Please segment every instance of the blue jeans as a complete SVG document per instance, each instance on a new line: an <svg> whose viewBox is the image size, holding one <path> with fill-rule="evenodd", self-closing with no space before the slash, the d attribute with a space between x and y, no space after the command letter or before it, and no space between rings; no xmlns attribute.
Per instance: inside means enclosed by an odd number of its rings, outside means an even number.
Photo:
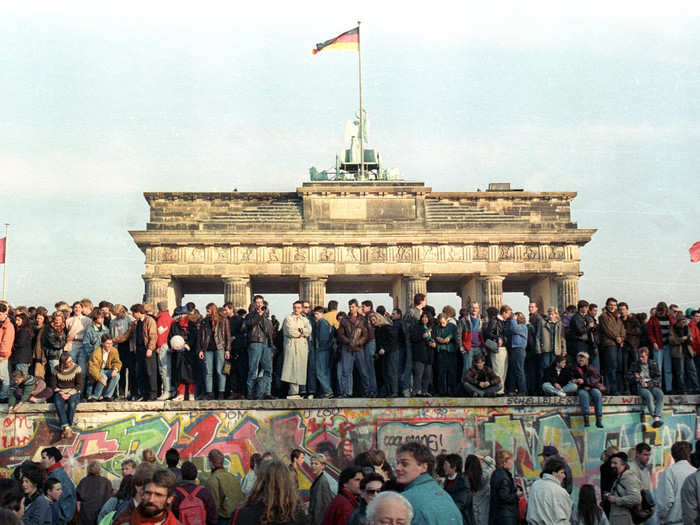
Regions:
<svg viewBox="0 0 700 525"><path fill-rule="evenodd" d="M54 402L59 421L62 429L73 425L76 408L80 400L80 394L78 393L71 396L68 400L64 400L57 392L54 396Z"/></svg>
<svg viewBox="0 0 700 525"><path fill-rule="evenodd" d="M527 387L524 368L525 356L526 352L525 348L517 348L513 347L508 353L508 361L507 388L508 392L514 392L516 386L520 395L527 395Z"/></svg>
<svg viewBox="0 0 700 525"><path fill-rule="evenodd" d="M364 352L366 363L365 368L367 372L369 380L369 392L377 394L377 384L375 368L374 363L374 359L376 351L376 340L371 340L366 343L364 348Z"/></svg>
<svg viewBox="0 0 700 525"><path fill-rule="evenodd" d="M87 392L87 382L88 376L87 369L87 365L89 357L86 351L82 344L79 346L73 345L73 348L69 352L73 360L81 369L83 377L83 385L82 392Z"/></svg>
<svg viewBox="0 0 700 525"><path fill-rule="evenodd" d="M661 417L664 404L664 395L660 388L656 387L652 387L651 389L643 388L639 388L639 396L646 405L651 416L656 417Z"/></svg>
<svg viewBox="0 0 700 525"><path fill-rule="evenodd" d="M205 384L207 393L213 393L213 380L214 372L216 372L217 380L217 392L224 392L225 390L226 377L223 373L225 349L212 351L208 350L204 352L206 365L206 373Z"/></svg>
<svg viewBox="0 0 700 525"><path fill-rule="evenodd" d="M605 381L609 395L616 395L617 391L617 379L618 357L618 347L616 346L602 347L602 363Z"/></svg>
<svg viewBox="0 0 700 525"><path fill-rule="evenodd" d="M173 385L171 380L172 374L172 355L168 345L163 345L158 352L158 358L159 372L162 382L162 392L171 396L175 395L175 385Z"/></svg>
<svg viewBox="0 0 700 525"><path fill-rule="evenodd" d="M556 389L553 384L546 382L542 385L542 390L544 394L549 395L558 395L562 391L568 395L576 393L578 389L578 385L576 383L570 382L562 386L561 390Z"/></svg>
<svg viewBox="0 0 700 525"><path fill-rule="evenodd" d="M698 380L697 369L695 365L694 357L684 354L684 375L686 386L688 390L695 393L700 389L700 385Z"/></svg>
<svg viewBox="0 0 700 525"><path fill-rule="evenodd" d="M686 354L681 358L672 357L672 362L673 376L677 386L678 393L682 393L695 392L698 387L697 374L694 362L692 357Z"/></svg>
<svg viewBox="0 0 700 525"><path fill-rule="evenodd" d="M119 383L120 375L118 372L115 376L111 376L111 370L103 370L100 371L101 378L107 382L106 386L99 382L95 382L92 388L92 392L89 397L91 399L99 399L104 393L104 397L111 398L113 397Z"/></svg>
<svg viewBox="0 0 700 525"><path fill-rule="evenodd" d="M661 375L663 379L663 383L664 391L668 392L672 392L672 381L673 377L672 372L672 363L670 347L669 345L665 345L664 347L658 350L653 350L653 358L657 363Z"/></svg>
<svg viewBox="0 0 700 525"><path fill-rule="evenodd" d="M602 397L601 393L597 388L593 388L590 390L586 390L582 388L578 390L578 396L582 412L585 417L588 417L590 410L591 399L594 406L595 414L597 418L602 417Z"/></svg>
<svg viewBox="0 0 700 525"><path fill-rule="evenodd" d="M9 396L10 379L9 366L9 359L0 360L0 380L2 384L0 388L0 399L7 399Z"/></svg>
<svg viewBox="0 0 700 525"><path fill-rule="evenodd" d="M249 344L248 354L249 355L247 387L248 397L252 399L259 399L270 392L272 372L272 355L270 347L263 343L253 342ZM258 378L258 366L262 371L262 377Z"/></svg>
<svg viewBox="0 0 700 525"><path fill-rule="evenodd" d="M370 380L366 368L366 359L364 350L358 351L351 351L346 347L344 347L341 354L341 374L339 379L341 394L352 396L352 390L349 386L349 380L352 376L354 367L357 367L361 380L365 395L371 392L370 387Z"/></svg>
<svg viewBox="0 0 700 525"><path fill-rule="evenodd" d="M402 391L411 391L412 387L413 369L412 350L409 345L403 344L400 347L399 363L400 379L400 387Z"/></svg>
<svg viewBox="0 0 700 525"><path fill-rule="evenodd" d="M328 348L326 349L319 349L314 351L315 361L315 371L316 383L315 388L309 391L315 392L319 395L324 395L332 392L331 378L332 348Z"/></svg>

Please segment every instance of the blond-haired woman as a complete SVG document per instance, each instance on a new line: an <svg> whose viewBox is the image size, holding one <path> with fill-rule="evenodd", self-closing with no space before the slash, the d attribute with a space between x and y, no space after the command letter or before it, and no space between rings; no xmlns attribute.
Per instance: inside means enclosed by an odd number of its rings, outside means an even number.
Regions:
<svg viewBox="0 0 700 525"><path fill-rule="evenodd" d="M519 489L517 489L511 471L514 466L513 454L509 451L502 449L497 451L495 456L496 468L491 476L490 487L489 525L517 525L519 518L518 504L519 496Z"/></svg>

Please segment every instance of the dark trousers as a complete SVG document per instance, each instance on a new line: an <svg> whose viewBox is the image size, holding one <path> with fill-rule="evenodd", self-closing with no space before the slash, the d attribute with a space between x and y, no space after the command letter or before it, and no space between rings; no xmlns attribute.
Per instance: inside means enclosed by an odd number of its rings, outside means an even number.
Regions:
<svg viewBox="0 0 700 525"><path fill-rule="evenodd" d="M382 374L384 379L385 395L393 396L397 396L399 392L399 374L400 354L400 350L394 350L383 356L383 363Z"/></svg>
<svg viewBox="0 0 700 525"><path fill-rule="evenodd" d="M438 390L441 397L454 396L456 387L458 367L457 353L455 352L440 351L437 354L439 372L438 383Z"/></svg>
<svg viewBox="0 0 700 525"><path fill-rule="evenodd" d="M617 376L617 384L619 392L625 394L630 392L630 386L628 380L625 378L630 365L637 360L637 353L635 349L628 345L619 348Z"/></svg>
<svg viewBox="0 0 700 525"><path fill-rule="evenodd" d="M151 356L147 358L145 347L137 347L135 352L136 368L137 383L140 388L139 395L144 398L154 398L158 396L157 391L158 369L157 356L154 350Z"/></svg>
<svg viewBox="0 0 700 525"><path fill-rule="evenodd" d="M540 368L540 358L542 354L539 355L531 352L526 354L524 366L525 366L525 374L527 393L531 395L535 395L539 393L540 386L542 383L542 376Z"/></svg>
<svg viewBox="0 0 700 525"><path fill-rule="evenodd" d="M414 394L426 394L430 393L430 386L432 382L432 364L419 361L413 361L413 382Z"/></svg>
<svg viewBox="0 0 700 525"><path fill-rule="evenodd" d="M509 393L513 393L517 387L519 395L527 395L527 389L524 366L526 349L524 348L511 348L508 353L508 367L506 385L506 389Z"/></svg>
<svg viewBox="0 0 700 525"><path fill-rule="evenodd" d="M602 348L602 367L606 385L608 389L608 395L617 395L617 380L618 358L618 352L619 350L617 346L611 346Z"/></svg>
<svg viewBox="0 0 700 525"><path fill-rule="evenodd" d="M685 352L684 356L679 358L672 357L673 378L676 386L676 391L680 394L694 392L698 390L698 379L694 359Z"/></svg>
<svg viewBox="0 0 700 525"><path fill-rule="evenodd" d="M484 389L471 384L465 381L462 384L466 392L471 395L475 397L483 397L486 395L496 394L499 391L501 384L490 386Z"/></svg>
<svg viewBox="0 0 700 525"><path fill-rule="evenodd" d="M232 351L230 360L231 366L231 371L227 379L228 387L227 391L229 394L234 393L246 396L246 389L248 369L248 356L247 349L243 349L236 351Z"/></svg>
<svg viewBox="0 0 700 525"><path fill-rule="evenodd" d="M127 390L127 375L128 377L128 386L129 394L136 393L138 392L134 353L130 351L130 343L128 342L118 343L118 349L120 360L122 363L122 368L120 372L119 387L119 393L120 397L125 397Z"/></svg>

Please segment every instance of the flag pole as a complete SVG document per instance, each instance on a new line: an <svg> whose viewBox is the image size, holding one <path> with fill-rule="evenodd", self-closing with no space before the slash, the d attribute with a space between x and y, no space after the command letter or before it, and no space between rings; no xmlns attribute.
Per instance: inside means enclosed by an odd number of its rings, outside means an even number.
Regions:
<svg viewBox="0 0 700 525"><path fill-rule="evenodd" d="M5 222L5 251L4 255L3 274L3 281L2 296L3 300L6 300L6 284L7 270L6 272L7 264L7 254L8 234L9 224Z"/></svg>
<svg viewBox="0 0 700 525"><path fill-rule="evenodd" d="M362 94L362 71L361 50L360 27L361 22L358 20L358 52L359 74L359 125L360 157L360 180L364 180L364 132Z"/></svg>

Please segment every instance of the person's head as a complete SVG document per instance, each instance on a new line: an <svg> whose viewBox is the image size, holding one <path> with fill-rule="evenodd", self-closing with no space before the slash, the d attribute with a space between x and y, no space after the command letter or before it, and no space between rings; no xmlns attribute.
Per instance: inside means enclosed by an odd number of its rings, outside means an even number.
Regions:
<svg viewBox="0 0 700 525"><path fill-rule="evenodd" d="M111 335L112 334L106 333L101 335L101 345L103 349L109 351L113 346L113 339Z"/></svg>
<svg viewBox="0 0 700 525"><path fill-rule="evenodd" d="M127 500L131 501L135 497L136 493L135 476L133 475L128 475L123 477L121 481L118 489L115 495L118 500Z"/></svg>
<svg viewBox="0 0 700 525"><path fill-rule="evenodd" d="M325 312L323 307L322 306L318 306L314 308L313 315L315 321L317 322L321 320L322 319Z"/></svg>
<svg viewBox="0 0 700 525"><path fill-rule="evenodd" d="M567 360L566 356L563 356L559 355L561 356L556 356L555 361L555 366L560 369L564 369L567 365Z"/></svg>
<svg viewBox="0 0 700 525"><path fill-rule="evenodd" d="M356 299L352 299L348 302L348 306L349 316L353 316L357 315L359 308L359 304L357 300Z"/></svg>
<svg viewBox="0 0 700 525"><path fill-rule="evenodd" d="M498 316L498 312L499 312L497 308L493 306L490 306L486 308L486 313L489 320L494 318Z"/></svg>
<svg viewBox="0 0 700 525"><path fill-rule="evenodd" d="M125 459L121 464L122 476L134 475L137 465L134 459Z"/></svg>
<svg viewBox="0 0 700 525"><path fill-rule="evenodd" d="M115 305L114 310L116 317L121 320L125 319L127 314L127 308L120 304L116 304L118 305Z"/></svg>
<svg viewBox="0 0 700 525"><path fill-rule="evenodd" d="M444 313L440 313L437 317L438 322L441 327L445 327L447 324L448 319L446 315Z"/></svg>
<svg viewBox="0 0 700 525"><path fill-rule="evenodd" d="M104 322L104 315L100 309L95 308L90 314L90 318L95 325L101 326Z"/></svg>
<svg viewBox="0 0 700 525"><path fill-rule="evenodd" d="M556 322L560 320L560 316L558 311L557 308L553 307L548 307L547 310L547 319L551 322Z"/></svg>
<svg viewBox="0 0 700 525"><path fill-rule="evenodd" d="M159 313L167 312L168 310L168 305L167 301L159 301L157 304L157 308Z"/></svg>
<svg viewBox="0 0 700 525"><path fill-rule="evenodd" d="M73 362L72 357L69 352L63 352L59 357L59 369L61 370L65 370L73 366Z"/></svg>
<svg viewBox="0 0 700 525"><path fill-rule="evenodd" d="M499 449L496 453L495 458L496 468L502 468L508 470L513 469L513 453L507 450L503 449Z"/></svg>
<svg viewBox="0 0 700 525"><path fill-rule="evenodd" d="M421 293L416 293L413 299L413 303L414 307L419 308L419 309L424 307L426 303L426 298L425 294Z"/></svg>
<svg viewBox="0 0 700 525"><path fill-rule="evenodd" d="M649 360L649 355L650 353L648 348L646 347L641 347L638 352L639 357L639 361L643 364L647 364Z"/></svg>
<svg viewBox="0 0 700 525"><path fill-rule="evenodd" d="M397 308L395 308L392 310L391 319L394 320L401 320L403 316L401 309Z"/></svg>
<svg viewBox="0 0 700 525"><path fill-rule="evenodd" d="M355 495L360 495L360 484L364 477L362 467L356 465L352 465L345 468L340 474L338 481L339 490L344 489Z"/></svg>
<svg viewBox="0 0 700 525"><path fill-rule="evenodd" d="M143 490L145 487L151 480L158 467L151 463L141 463L137 467L133 476L134 481L135 495L134 497L139 503L143 495Z"/></svg>
<svg viewBox="0 0 700 525"><path fill-rule="evenodd" d="M80 301L75 301L72 306L72 314L75 316L79 316L83 314L83 307Z"/></svg>
<svg viewBox="0 0 700 525"><path fill-rule="evenodd" d="M559 481L560 485L564 480L566 476L566 464L564 460L558 457L549 457L545 462L542 471L543 474L549 474L555 477Z"/></svg>
<svg viewBox="0 0 700 525"><path fill-rule="evenodd" d="M453 318L456 316L456 312L454 308L450 305L447 305L443 307L442 312L448 319Z"/></svg>
<svg viewBox="0 0 700 525"><path fill-rule="evenodd" d="M53 477L49 477L46 481L44 485L44 490L47 497L52 501L57 501L61 498L62 494L62 487L61 482L57 479Z"/></svg>
<svg viewBox="0 0 700 525"><path fill-rule="evenodd" d="M310 302L306 300L302 301L302 314L303 312L306 316L307 315L310 313L311 307Z"/></svg>
<svg viewBox="0 0 700 525"><path fill-rule="evenodd" d="M526 324L527 322L526 318L522 312L516 312L515 314L515 318L518 324Z"/></svg>
<svg viewBox="0 0 700 525"><path fill-rule="evenodd" d="M135 319L139 320L139 321L143 319L145 315L145 309L143 304L135 304L131 306L131 312Z"/></svg>
<svg viewBox="0 0 700 525"><path fill-rule="evenodd" d="M688 460L692 452L692 447L690 443L686 441L678 441L673 444L671 448L671 454L675 462L683 461L684 460Z"/></svg>
<svg viewBox="0 0 700 525"><path fill-rule="evenodd" d="M24 313L20 313L15 316L15 323L17 330L27 330L27 331L31 330L31 324L28 315Z"/></svg>
<svg viewBox="0 0 700 525"><path fill-rule="evenodd" d="M423 325L428 327L432 326L432 318L428 312L425 312L421 314L420 320Z"/></svg>
<svg viewBox="0 0 700 525"><path fill-rule="evenodd" d="M463 473L462 472L462 458L457 454L452 453L445 456L444 464L443 468L445 473L448 477Z"/></svg>
<svg viewBox="0 0 700 525"><path fill-rule="evenodd" d="M606 300L606 304L605 306L607 311L611 313L613 313L617 311L617 301L614 297L610 297Z"/></svg>
<svg viewBox="0 0 700 525"><path fill-rule="evenodd" d="M302 301L294 301L292 306L292 310L295 316L296 315L300 315L302 312L303 305Z"/></svg>
<svg viewBox="0 0 700 525"><path fill-rule="evenodd" d="M598 305L594 303L590 303L588 307L588 315L592 317L594 317L597 315L598 309Z"/></svg>
<svg viewBox="0 0 700 525"><path fill-rule="evenodd" d="M209 452L208 456L208 460L212 471L219 469L219 468L223 468L224 462L225 457L221 451L217 449L214 449Z"/></svg>
<svg viewBox="0 0 700 525"><path fill-rule="evenodd" d="M150 481L144 486L141 507L141 514L147 517L154 517L159 515L169 507L173 499L176 486L176 480L175 475L169 470L159 469L154 472Z"/></svg>
<svg viewBox="0 0 700 525"><path fill-rule="evenodd" d="M375 472L371 472L364 477L360 484L360 488L362 497L368 505L379 493L384 483L383 477L379 474Z"/></svg>
<svg viewBox="0 0 700 525"><path fill-rule="evenodd" d="M61 452L55 447L47 447L42 450L41 455L41 466L46 470L63 459Z"/></svg>
<svg viewBox="0 0 700 525"><path fill-rule="evenodd" d="M24 380L26 376L26 372L22 370L16 370L12 372L11 377L15 385L20 385Z"/></svg>
<svg viewBox="0 0 700 525"><path fill-rule="evenodd" d="M623 318L627 317L629 313L629 308L627 303L625 302L620 302L617 304L617 308L620 314Z"/></svg>
<svg viewBox="0 0 700 525"><path fill-rule="evenodd" d="M383 525L387 524L398 525L410 525L414 514L411 503L403 496L397 492L389 491L379 493L367 507L366 511L367 525Z"/></svg>
<svg viewBox="0 0 700 525"><path fill-rule="evenodd" d="M21 479L22 489L25 495L30 496L34 494L38 490L42 483L42 474L37 464L23 464L21 468Z"/></svg>
<svg viewBox="0 0 700 525"><path fill-rule="evenodd" d="M364 315L366 315L373 311L373 305L372 301L368 300L364 300L361 304L361 308Z"/></svg>
<svg viewBox="0 0 700 525"><path fill-rule="evenodd" d="M198 472L196 465L190 461L184 461L181 467L181 472L183 480L188 481L196 481Z"/></svg>
<svg viewBox="0 0 700 525"><path fill-rule="evenodd" d="M265 461L264 466L258 474L258 479L247 501L248 505L262 506L261 523L268 523L277 522L284 523L291 522L295 520L299 503L299 499L297 495L297 487L293 475L285 464L278 460Z"/></svg>
<svg viewBox="0 0 700 525"><path fill-rule="evenodd" d="M145 462L155 464L157 460L155 453L150 449L144 449L142 453L142 461Z"/></svg>
<svg viewBox="0 0 700 525"><path fill-rule="evenodd" d="M328 302L328 308L327 308L329 312L336 311L338 308L338 302L334 300L332 300Z"/></svg>
<svg viewBox="0 0 700 525"><path fill-rule="evenodd" d="M617 452L611 456L610 465L620 476L628 467L628 455L624 452Z"/></svg>
<svg viewBox="0 0 700 525"><path fill-rule="evenodd" d="M528 311L530 315L533 315L539 312L539 308L536 302L532 301L530 301L528 305Z"/></svg>
<svg viewBox="0 0 700 525"><path fill-rule="evenodd" d="M651 447L647 443L641 442L635 446L635 459L640 465L646 466L649 462L651 455Z"/></svg>
<svg viewBox="0 0 700 525"><path fill-rule="evenodd" d="M480 305L478 302L474 301L470 303L470 314L474 317L479 317Z"/></svg>
<svg viewBox="0 0 700 525"><path fill-rule="evenodd" d="M395 472L397 481L402 484L407 484L411 482L421 475L426 473L432 475L435 463L435 458L429 448L425 445L415 441L402 444L397 450L397 464Z"/></svg>
<svg viewBox="0 0 700 525"><path fill-rule="evenodd" d="M262 455L258 453L255 453L251 455L250 462L250 468L251 470L255 470L255 469L262 459Z"/></svg>
<svg viewBox="0 0 700 525"><path fill-rule="evenodd" d="M485 364L485 359L483 355L478 355L473 358L473 365L477 370L481 370L484 368Z"/></svg>
<svg viewBox="0 0 700 525"><path fill-rule="evenodd" d="M311 456L310 465L313 476L316 478L324 472L327 460L325 455L317 453Z"/></svg>
<svg viewBox="0 0 700 525"><path fill-rule="evenodd" d="M304 460L304 451L300 449L296 448L291 451L290 456L290 460L293 467L298 468L303 464Z"/></svg>
<svg viewBox="0 0 700 525"><path fill-rule="evenodd" d="M500 307L499 312L502 318L505 319L509 319L512 315L512 309L509 305L505 304Z"/></svg>
<svg viewBox="0 0 700 525"><path fill-rule="evenodd" d="M578 312L582 315L585 315L588 311L589 305L588 301L584 300L579 300L577 304L577 308Z"/></svg>
<svg viewBox="0 0 700 525"><path fill-rule="evenodd" d="M45 324L46 320L46 314L42 312L37 312L34 318L35 325L37 328L42 326Z"/></svg>
<svg viewBox="0 0 700 525"><path fill-rule="evenodd" d="M107 318L110 316L111 310L113 306L114 305L110 302L105 300L98 302L98 307L102 312L104 317ZM166 310L167 308L167 302L166 304Z"/></svg>
<svg viewBox="0 0 700 525"><path fill-rule="evenodd" d="M580 366L587 366L589 361L589 354L586 352L579 352L577 355L577 364Z"/></svg>
<svg viewBox="0 0 700 525"><path fill-rule="evenodd" d="M0 323L4 322L8 317L9 309L8 305L3 303L0 303Z"/></svg>
<svg viewBox="0 0 700 525"><path fill-rule="evenodd" d="M21 483L19 480L12 478L0 478L0 508L9 510L20 517L23 515L24 508L23 504L24 496Z"/></svg>
<svg viewBox="0 0 700 525"><path fill-rule="evenodd" d="M206 305L205 309L206 311L206 315L211 318L218 318L218 308L216 304L212 302L211 302Z"/></svg>
<svg viewBox="0 0 700 525"><path fill-rule="evenodd" d="M194 302L187 302L185 306L190 313L194 313L196 310L196 306Z"/></svg>
<svg viewBox="0 0 700 525"><path fill-rule="evenodd" d="M166 451L165 457L166 463L169 468L173 468L177 466L180 460L180 454L175 448L171 448Z"/></svg>
<svg viewBox="0 0 700 525"><path fill-rule="evenodd" d="M100 462L96 461L90 461L87 468L87 474L91 476L99 476L101 471L101 466Z"/></svg>

